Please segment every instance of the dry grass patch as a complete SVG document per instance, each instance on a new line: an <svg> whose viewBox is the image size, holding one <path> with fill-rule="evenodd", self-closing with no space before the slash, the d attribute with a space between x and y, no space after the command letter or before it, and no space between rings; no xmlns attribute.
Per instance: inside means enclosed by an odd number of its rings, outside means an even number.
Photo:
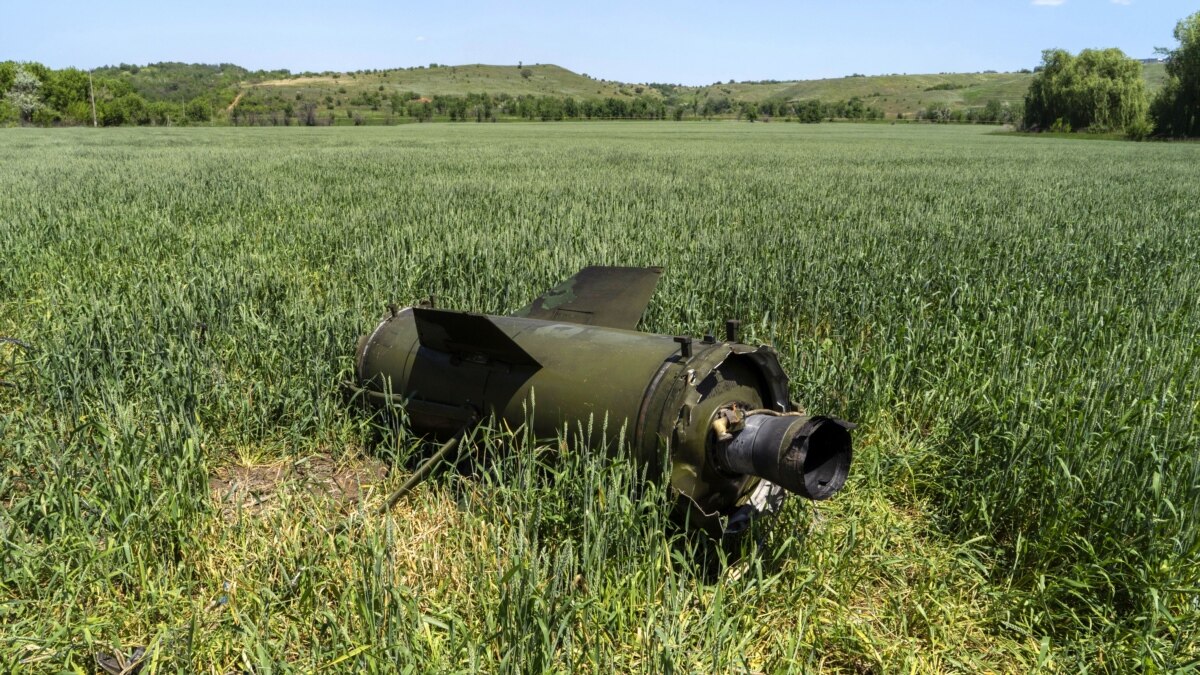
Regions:
<svg viewBox="0 0 1200 675"><path fill-rule="evenodd" d="M337 510L344 510L347 506L358 504L376 492L388 475L388 466L378 459L364 458L337 460L326 454L315 454L298 459L255 465L235 465L218 468L208 482L212 501L226 520L234 519L239 512L256 513L268 508L282 504L280 496L307 494L319 500L327 500L335 504Z"/></svg>

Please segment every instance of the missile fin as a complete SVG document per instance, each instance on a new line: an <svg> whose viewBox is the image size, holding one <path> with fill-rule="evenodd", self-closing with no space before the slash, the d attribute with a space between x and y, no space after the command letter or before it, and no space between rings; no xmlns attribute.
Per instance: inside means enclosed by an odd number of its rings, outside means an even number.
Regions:
<svg viewBox="0 0 1200 675"><path fill-rule="evenodd" d="M540 367L540 363L531 356L508 335L486 316L455 311L424 308L412 308L420 346L446 353L455 354L468 359L482 357L488 360L516 365Z"/></svg>
<svg viewBox="0 0 1200 675"><path fill-rule="evenodd" d="M590 266L545 293L528 306L512 314L515 316L629 330L635 330L649 303L661 273L660 267L616 267Z"/></svg>

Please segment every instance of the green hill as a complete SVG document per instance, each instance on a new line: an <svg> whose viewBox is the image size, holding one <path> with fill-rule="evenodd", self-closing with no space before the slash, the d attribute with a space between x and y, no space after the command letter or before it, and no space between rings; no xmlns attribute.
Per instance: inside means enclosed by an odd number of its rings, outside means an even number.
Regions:
<svg viewBox="0 0 1200 675"><path fill-rule="evenodd" d="M141 66L124 64L94 69L96 100L101 124L175 124L181 121L250 124L290 124L304 119L323 124L390 123L411 119L493 119L634 118L647 119L798 114L802 106L819 102L817 116L863 119L914 115L934 107L944 111L981 109L992 101L1019 107L1033 76L1031 72L852 76L832 79L717 83L705 86L621 82L594 78L554 65L436 65L350 72L292 73L286 70L251 71L233 64L192 64L165 62ZM86 73L73 69L53 71L37 64L26 64L42 82L47 106L33 122L44 125L89 123ZM1143 69L1151 95L1164 85L1164 64L1146 64ZM0 63L0 83L17 67L13 61ZM16 112L0 106L0 123L14 121Z"/></svg>
<svg viewBox="0 0 1200 675"><path fill-rule="evenodd" d="M353 94L377 89L382 85L386 90L412 91L422 96L449 95L463 95L485 92L490 94L571 96L579 98L630 95L634 93L632 88L623 92L626 85L594 79L555 65L516 65L510 66L472 64L456 66L436 66L363 71L344 73L303 74L264 80L248 80L245 84L251 90L328 94L333 93Z"/></svg>
<svg viewBox="0 0 1200 675"><path fill-rule="evenodd" d="M243 102L266 105L289 100L319 99L324 109L341 115L359 113L369 116L379 111L361 97L385 98L401 91L422 97L457 96L480 93L511 96L559 96L579 99L648 96L660 99L669 105L701 106L707 101L727 100L730 104L814 100L833 102L860 98L864 104L884 111L889 117L901 112L910 116L932 105L941 104L954 109L982 106L992 99L1011 104L1021 103L1033 74L1028 72L998 73L855 76L832 79L758 82L735 82L697 87L654 83L625 83L597 79L554 65L469 65L406 68L348 73L303 74L271 79L248 79L242 83ZM1163 64L1147 64L1144 70L1151 95L1161 87L1166 76Z"/></svg>
<svg viewBox="0 0 1200 675"><path fill-rule="evenodd" d="M321 116L332 115L334 119L358 117L374 121L404 110L403 105L411 101L447 97L463 97L486 94L491 98L544 97L548 96L580 100L614 98L633 99L641 95L656 95L646 87L593 79L555 65L495 65L475 64L454 66L436 65L350 72L307 73L267 78L250 77L241 83L238 105L249 114L279 110L291 103L295 108L307 101L316 101Z"/></svg>
<svg viewBox="0 0 1200 675"><path fill-rule="evenodd" d="M983 106L990 98L1015 104L1022 101L1032 75L1025 73L989 73L983 74L893 75L784 82L768 84L733 84L704 88L707 96L725 95L734 100L760 101L774 98L789 101L813 99L825 101L846 100L857 97L891 115L901 112L914 113L934 103L941 103L953 107Z"/></svg>
<svg viewBox="0 0 1200 675"><path fill-rule="evenodd" d="M762 83L741 83L721 84L696 89L699 96L726 96L732 100L757 102L772 99L791 101L814 99L825 101L848 100L858 96L868 105L880 108L890 115L898 113L914 113L933 104L944 104L954 108L982 106L992 99L1013 104L1022 103L1033 74L1028 72L1009 73L937 74L854 76L832 79ZM1145 64L1144 69L1149 91L1152 95L1163 86L1166 76L1163 64Z"/></svg>

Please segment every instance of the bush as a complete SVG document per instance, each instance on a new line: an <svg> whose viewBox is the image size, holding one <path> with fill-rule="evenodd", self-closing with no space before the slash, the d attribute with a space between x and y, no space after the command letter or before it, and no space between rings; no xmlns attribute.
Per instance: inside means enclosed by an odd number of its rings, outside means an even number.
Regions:
<svg viewBox="0 0 1200 675"><path fill-rule="evenodd" d="M1142 141L1154 134L1154 123L1146 119L1142 119L1129 124L1124 130L1127 137L1131 140L1138 141Z"/></svg>
<svg viewBox="0 0 1200 675"><path fill-rule="evenodd" d="M19 120L19 111L7 101L0 99L0 125L8 125L17 123Z"/></svg>
<svg viewBox="0 0 1200 675"><path fill-rule="evenodd" d="M211 118L211 109L207 100L198 97L191 100L185 107L184 115L189 122L197 123L209 121Z"/></svg>
<svg viewBox="0 0 1200 675"><path fill-rule="evenodd" d="M918 119L923 119L937 123L945 123L950 121L952 116L952 112L948 105L941 103L936 103L931 105L927 108L918 112Z"/></svg>
<svg viewBox="0 0 1200 675"><path fill-rule="evenodd" d="M76 123L90 125L92 124L91 108L88 102L80 101L76 101L69 104L65 111L65 118Z"/></svg>
<svg viewBox="0 0 1200 675"><path fill-rule="evenodd" d="M32 119L33 124L40 126L56 126L61 123L62 117L59 112L47 107L39 107L33 112Z"/></svg>

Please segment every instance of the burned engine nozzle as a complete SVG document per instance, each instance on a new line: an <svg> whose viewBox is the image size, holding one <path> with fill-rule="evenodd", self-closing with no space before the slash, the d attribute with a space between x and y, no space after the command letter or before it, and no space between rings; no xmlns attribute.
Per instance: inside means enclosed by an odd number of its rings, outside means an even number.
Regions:
<svg viewBox="0 0 1200 675"><path fill-rule="evenodd" d="M848 475L852 452L852 445L847 423L827 417L812 417L793 415L752 414L746 418L742 429L715 449L714 458L719 467L731 473L755 475L811 500L827 500L841 489Z"/></svg>

